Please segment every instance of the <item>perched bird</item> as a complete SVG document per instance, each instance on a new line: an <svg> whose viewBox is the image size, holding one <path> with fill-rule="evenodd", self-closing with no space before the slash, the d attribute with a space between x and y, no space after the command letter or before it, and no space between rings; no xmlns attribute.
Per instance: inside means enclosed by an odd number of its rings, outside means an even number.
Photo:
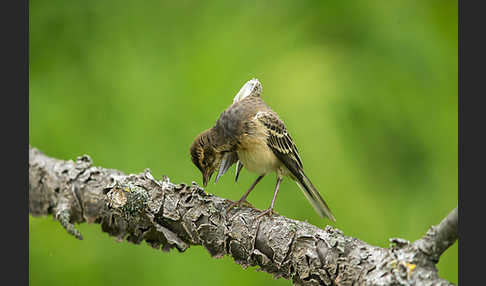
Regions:
<svg viewBox="0 0 486 286"><path fill-rule="evenodd" d="M231 205L229 209L246 201L247 197L261 179L268 173L276 172L277 181L270 207L259 215L272 214L276 197L283 177L288 176L295 181L318 214L322 217L327 217L334 222L336 220L324 200L304 172L302 162L296 146L293 141L283 122L279 117L261 98L262 84L256 79L250 79L240 90L234 98L233 103L222 113L214 126L204 131L197 136L190 148L191 160L201 172L203 177L203 185L206 186L214 172L218 171L215 183L233 164L237 164L235 181L237 180L242 167L259 175L256 180L239 200Z"/></svg>

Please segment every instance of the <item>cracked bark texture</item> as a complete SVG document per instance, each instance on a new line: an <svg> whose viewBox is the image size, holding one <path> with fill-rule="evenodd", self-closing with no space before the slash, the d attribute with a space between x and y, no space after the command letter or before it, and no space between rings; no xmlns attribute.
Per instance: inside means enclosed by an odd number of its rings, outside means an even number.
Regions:
<svg viewBox="0 0 486 286"><path fill-rule="evenodd" d="M401 238L392 238L390 248L383 248L370 245L358 239L344 235L339 229L327 226L324 230L307 223L277 215L255 219L260 211L247 207L234 208L226 214L225 210L232 201L207 193L195 183L189 184L173 184L166 175L160 180L156 180L148 169L139 174L125 174L117 170L93 166L90 157L86 155L78 157L76 161L66 161L48 157L35 148L29 146L29 211L32 216L44 216L52 214L70 234L81 240L82 234L73 226L77 223L99 223L103 231L116 238L138 244L144 241L153 248L168 251L174 248L183 253L191 245L202 245L212 257L232 256L235 262L245 267L256 266L278 278L290 279L295 285L454 285L438 276L435 265L440 255L457 240L457 208L437 226L431 228L423 238L411 243Z"/></svg>

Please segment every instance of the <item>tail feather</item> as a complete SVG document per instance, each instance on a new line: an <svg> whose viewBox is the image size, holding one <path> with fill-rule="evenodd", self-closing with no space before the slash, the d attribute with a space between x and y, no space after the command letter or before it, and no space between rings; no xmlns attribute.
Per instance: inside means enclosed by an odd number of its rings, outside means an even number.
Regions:
<svg viewBox="0 0 486 286"><path fill-rule="evenodd" d="M321 196L317 189L315 188L311 182L303 172L300 172L302 178L297 178L296 182L302 191L317 213L322 217L328 217L331 221L335 222L336 220L334 216L324 200Z"/></svg>

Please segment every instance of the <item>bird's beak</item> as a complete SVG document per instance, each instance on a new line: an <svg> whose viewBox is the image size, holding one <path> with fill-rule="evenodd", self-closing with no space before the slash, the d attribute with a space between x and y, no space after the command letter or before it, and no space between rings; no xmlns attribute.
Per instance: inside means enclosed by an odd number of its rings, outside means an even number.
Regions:
<svg viewBox="0 0 486 286"><path fill-rule="evenodd" d="M213 173L213 171L209 169L204 172L203 173L203 186L206 187L211 178L211 177Z"/></svg>

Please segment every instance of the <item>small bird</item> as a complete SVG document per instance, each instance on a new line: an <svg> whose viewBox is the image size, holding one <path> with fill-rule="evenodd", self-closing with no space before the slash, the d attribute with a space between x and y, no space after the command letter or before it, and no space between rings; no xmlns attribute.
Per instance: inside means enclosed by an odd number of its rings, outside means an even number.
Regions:
<svg viewBox="0 0 486 286"><path fill-rule="evenodd" d="M257 179L237 202L232 203L228 209L246 202L246 198L264 176L276 171L277 181L270 207L259 215L272 215L276 197L282 180L286 175L295 181L320 217L326 217L335 222L334 216L321 196L304 172L302 162L296 146L293 141L283 122L276 113L261 99L262 84L255 78L246 82L234 98L233 103L222 113L214 126L200 133L195 139L190 148L191 160L202 173L204 187L206 187L213 173L218 170L215 184L233 164L237 163L235 181L237 181L240 172L243 167L249 171L258 174Z"/></svg>

